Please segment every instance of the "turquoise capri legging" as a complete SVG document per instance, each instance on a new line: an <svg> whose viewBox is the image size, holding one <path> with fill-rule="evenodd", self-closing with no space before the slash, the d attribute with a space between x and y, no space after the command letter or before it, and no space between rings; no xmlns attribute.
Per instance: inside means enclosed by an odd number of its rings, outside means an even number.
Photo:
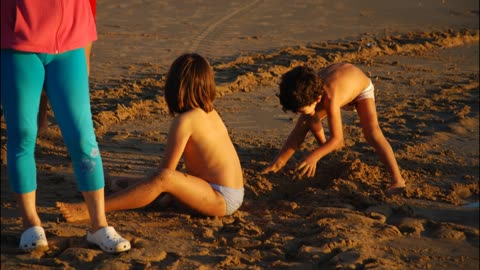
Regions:
<svg viewBox="0 0 480 270"><path fill-rule="evenodd" d="M80 191L94 191L104 187L104 181L103 166L94 131L90 105L88 78L86 60L84 49L80 48L59 54L52 54L21 52L12 50L1 50L1 102L7 127L7 165L9 182L13 191L19 194L27 193L36 190L37 186L36 173L36 166L34 154L37 134L37 120L42 89L44 85L53 111L72 160L76 181Z"/></svg>

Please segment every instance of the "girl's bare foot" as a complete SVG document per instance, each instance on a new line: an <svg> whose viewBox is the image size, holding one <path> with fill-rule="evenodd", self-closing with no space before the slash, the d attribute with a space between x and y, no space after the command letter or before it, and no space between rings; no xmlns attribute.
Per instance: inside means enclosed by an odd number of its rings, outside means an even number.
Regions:
<svg viewBox="0 0 480 270"><path fill-rule="evenodd" d="M85 221L89 220L89 215L88 210L85 204L83 203L68 203L56 202L56 206L60 211L63 216L66 220L66 221L70 223L74 222Z"/></svg>

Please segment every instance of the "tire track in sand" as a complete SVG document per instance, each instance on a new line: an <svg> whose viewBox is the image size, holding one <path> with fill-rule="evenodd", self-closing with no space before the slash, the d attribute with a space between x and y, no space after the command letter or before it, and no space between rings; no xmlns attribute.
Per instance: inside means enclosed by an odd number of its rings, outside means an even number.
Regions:
<svg viewBox="0 0 480 270"><path fill-rule="evenodd" d="M239 13L254 6L259 2L262 0L254 0L247 4L245 4L236 9L222 17L212 23L196 37L195 38L192 42L188 50L192 52L196 52L199 46L199 45L205 38L208 35L213 31L220 25L234 16Z"/></svg>

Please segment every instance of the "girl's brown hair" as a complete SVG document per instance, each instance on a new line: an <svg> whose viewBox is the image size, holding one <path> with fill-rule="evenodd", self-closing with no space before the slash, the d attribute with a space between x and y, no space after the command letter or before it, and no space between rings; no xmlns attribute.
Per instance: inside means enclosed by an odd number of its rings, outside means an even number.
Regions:
<svg viewBox="0 0 480 270"><path fill-rule="evenodd" d="M213 110L213 103L216 93L216 88L214 78L213 71L207 60L203 57L193 52L188 54L184 54L177 58L172 64L167 75L165 87L165 97L169 110L172 115L176 113L182 113L194 108L200 108L208 113Z"/></svg>

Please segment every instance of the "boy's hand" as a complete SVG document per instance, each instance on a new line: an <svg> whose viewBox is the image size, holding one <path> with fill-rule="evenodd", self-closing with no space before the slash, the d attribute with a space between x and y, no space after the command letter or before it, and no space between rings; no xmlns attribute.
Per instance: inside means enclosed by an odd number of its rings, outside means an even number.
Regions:
<svg viewBox="0 0 480 270"><path fill-rule="evenodd" d="M271 172L275 173L279 171L283 166L280 166L282 165L277 163L273 163L271 164L263 170L262 169L261 174L267 174Z"/></svg>
<svg viewBox="0 0 480 270"><path fill-rule="evenodd" d="M298 176L300 179L304 177L302 176L306 176L308 178L310 178L314 176L316 171L317 161L319 160L315 160L310 158L306 158L297 168L296 171L299 172Z"/></svg>

